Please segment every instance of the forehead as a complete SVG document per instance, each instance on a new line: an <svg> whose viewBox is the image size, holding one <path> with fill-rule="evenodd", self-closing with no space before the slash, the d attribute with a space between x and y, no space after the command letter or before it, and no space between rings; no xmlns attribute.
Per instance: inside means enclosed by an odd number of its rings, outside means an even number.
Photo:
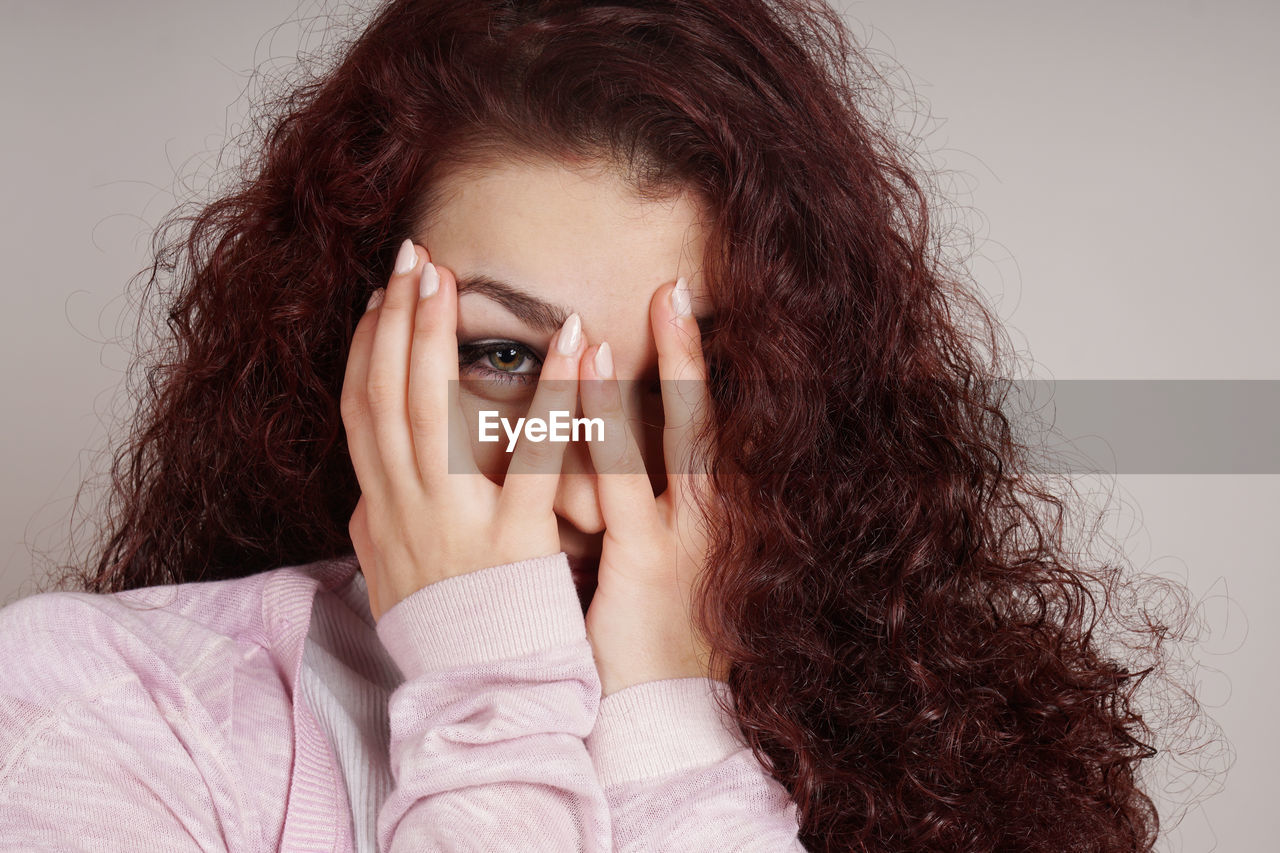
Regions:
<svg viewBox="0 0 1280 853"><path fill-rule="evenodd" d="M647 313L647 297L660 285L684 274L696 295L705 242L702 208L686 193L667 200L642 200L618 172L603 165L573 166L556 161L538 160L530 162L508 160L444 176L438 188L438 202L418 234L432 257L460 275L485 274L554 301L579 308L588 324L594 315L602 321L621 301L630 304L643 295L642 309Z"/></svg>

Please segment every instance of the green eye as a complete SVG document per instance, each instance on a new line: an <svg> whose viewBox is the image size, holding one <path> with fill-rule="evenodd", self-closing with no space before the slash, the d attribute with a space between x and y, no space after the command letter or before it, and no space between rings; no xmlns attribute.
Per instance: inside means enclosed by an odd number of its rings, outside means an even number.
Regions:
<svg viewBox="0 0 1280 853"><path fill-rule="evenodd" d="M471 373L485 379L522 383L526 383L537 377L542 361L538 355L525 345L512 341L491 341L458 345L460 373Z"/></svg>
<svg viewBox="0 0 1280 853"><path fill-rule="evenodd" d="M490 365L503 372L520 372L516 369L529 360L526 356L519 347L512 346L489 350L487 358Z"/></svg>

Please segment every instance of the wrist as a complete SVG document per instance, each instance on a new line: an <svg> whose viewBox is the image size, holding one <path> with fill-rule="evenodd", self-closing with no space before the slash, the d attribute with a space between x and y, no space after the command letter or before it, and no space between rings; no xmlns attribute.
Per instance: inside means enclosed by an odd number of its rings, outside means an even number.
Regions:
<svg viewBox="0 0 1280 853"><path fill-rule="evenodd" d="M406 678L454 668L525 656L545 649L580 641L586 637L581 612L564 552L553 555L516 561L443 579L418 590L387 610L375 625L379 637Z"/></svg>

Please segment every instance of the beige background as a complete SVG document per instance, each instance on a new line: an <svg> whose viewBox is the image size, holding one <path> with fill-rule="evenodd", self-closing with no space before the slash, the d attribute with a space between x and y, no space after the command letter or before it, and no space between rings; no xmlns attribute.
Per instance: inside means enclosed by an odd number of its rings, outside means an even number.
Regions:
<svg viewBox="0 0 1280 853"><path fill-rule="evenodd" d="M1280 7L1258 0L1031 3L1020 0L969 0L965 3L879 0L842 4L871 46L907 68L917 101L916 123L977 241L972 268L1041 378L1280 378L1280 349L1273 334L1280 297L1273 265L1280 177L1273 158L1280 59L1271 47L1280 31ZM132 316L123 297L125 281L148 263L150 229L171 206L212 174L223 138L241 127L248 72L256 65L280 69L305 44L318 44L321 6L285 0L141 0L107 3L6 0L0 39L4 106L2 242L8 282L0 293L8 332L0 340L6 473L0 499L0 603L32 591L32 548L56 555L68 536L70 502L83 476L100 469L106 430L123 412L115 391L125 369ZM1211 625L1197 678L1237 754L1223 792L1191 812L1160 848L1167 851L1262 850L1274 844L1271 792L1280 746L1272 721L1280 692L1275 677L1279 631L1270 609L1280 596L1275 520L1280 512L1280 476L1123 475L1100 484L1124 510L1114 529L1137 567L1186 579Z"/></svg>

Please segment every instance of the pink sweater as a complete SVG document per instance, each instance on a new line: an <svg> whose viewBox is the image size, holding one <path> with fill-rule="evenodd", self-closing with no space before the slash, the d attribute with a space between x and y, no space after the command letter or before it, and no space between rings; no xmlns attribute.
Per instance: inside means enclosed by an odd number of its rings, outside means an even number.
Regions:
<svg viewBox="0 0 1280 853"><path fill-rule="evenodd" d="M343 585L359 567L352 556L225 581L153 587L108 596L62 592L31 596L0 611L0 850L353 850L352 816L337 760L313 711L295 698L314 595ZM390 762L396 785L376 818L380 850L661 851L799 851L795 805L743 744L732 721L713 701L728 685L705 678L682 678L638 684L601 699L601 687L567 561L563 553L493 567L431 584L389 610L377 624L377 635L405 677L389 702Z"/></svg>

